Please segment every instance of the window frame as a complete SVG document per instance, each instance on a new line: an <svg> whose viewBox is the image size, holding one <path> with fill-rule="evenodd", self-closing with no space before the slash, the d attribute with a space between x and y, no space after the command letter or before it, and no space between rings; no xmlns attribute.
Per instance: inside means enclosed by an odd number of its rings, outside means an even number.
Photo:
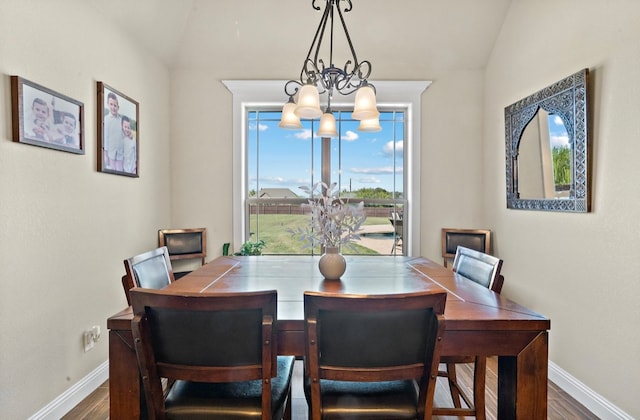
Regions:
<svg viewBox="0 0 640 420"><path fill-rule="evenodd" d="M244 242L246 228L244 222L246 209L244 198L247 194L246 188L247 184L246 145L247 111L252 108L269 107L281 107L286 101L284 90L285 80L223 80L222 82L233 95L232 115L232 169L232 186L233 242L238 245ZM415 257L420 249L421 210L420 205L421 143L421 95L430 85L432 81L371 81L376 88L377 103L379 107L394 107L406 109L406 130L408 138L404 140L407 162L405 163L407 171L405 198L407 202L405 217L407 224L415 234L411 235L407 244L406 255ZM354 94L333 99L332 106L339 107L352 107Z"/></svg>

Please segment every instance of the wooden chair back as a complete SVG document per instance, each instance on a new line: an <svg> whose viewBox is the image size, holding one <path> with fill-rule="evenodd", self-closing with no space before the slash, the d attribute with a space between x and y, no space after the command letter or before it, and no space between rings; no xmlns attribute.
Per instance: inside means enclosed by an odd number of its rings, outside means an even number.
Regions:
<svg viewBox="0 0 640 420"><path fill-rule="evenodd" d="M135 287L139 287L151 289L160 289L165 287L175 280L167 247L161 247L143 253L124 260L125 271L126 273L122 280L123 287L127 298L127 302L131 304L129 290Z"/></svg>
<svg viewBox="0 0 640 420"><path fill-rule="evenodd" d="M433 413L437 416L473 416L479 419L486 419L485 404L486 357L482 355L470 356L451 356L442 356L440 362L446 366L446 370L439 371L438 375L447 379L448 384L453 403L453 407L440 406L434 407ZM500 274L502 259L462 246L457 246L453 266L453 271L465 277L490 289L496 293L500 293L505 278ZM467 387L463 387L458 381L456 371L456 365L474 363L473 396L469 394ZM461 399L465 401L466 407L462 405Z"/></svg>
<svg viewBox="0 0 640 420"><path fill-rule="evenodd" d="M454 260L458 245L481 252L486 253L491 253L491 231L486 229L467 229L441 228L441 247L444 267L448 267L450 262Z"/></svg>
<svg viewBox="0 0 640 420"><path fill-rule="evenodd" d="M453 271L500 294L502 286L503 278L500 273L503 261L497 257L467 248L458 246L453 265Z"/></svg>
<svg viewBox="0 0 640 420"><path fill-rule="evenodd" d="M164 400L161 378L168 378L174 381L187 381L201 383L214 383L208 393L202 393L202 399L216 398L216 386L225 383L259 380L262 387L261 399L262 419L270 419L272 414L271 379L277 375L277 356L275 324L277 319L277 294L275 290L256 292L207 294L188 294L174 295L166 291L135 288L130 291L134 315L132 330L150 418L164 418L168 409ZM224 407L209 407L224 418ZM205 409L196 407L203 401L194 401L194 412ZM227 408L235 413L240 406ZM185 386L176 382L176 386Z"/></svg>
<svg viewBox="0 0 640 420"><path fill-rule="evenodd" d="M397 213L392 213L392 217L388 219L394 228L394 240L391 251L391 254L393 254L397 247L403 245L403 219L398 217Z"/></svg>
<svg viewBox="0 0 640 420"><path fill-rule="evenodd" d="M416 380L419 387L419 401L415 409L419 418L430 417L438 367L441 339L444 327L443 319L446 297L444 292L422 292L392 295L357 295L305 292L304 299L305 311L306 375L310 385L310 410L313 419L321 419L323 411L322 389L324 381L378 382L385 381Z"/></svg>

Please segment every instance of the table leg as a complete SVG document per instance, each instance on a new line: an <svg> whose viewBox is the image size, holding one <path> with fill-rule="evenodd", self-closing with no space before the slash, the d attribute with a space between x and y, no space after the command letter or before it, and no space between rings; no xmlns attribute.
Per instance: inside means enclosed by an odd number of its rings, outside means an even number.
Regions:
<svg viewBox="0 0 640 420"><path fill-rule="evenodd" d="M127 331L109 330L109 388L110 410L110 419L139 419L141 412L141 400L142 396L140 384L140 379L131 331Z"/></svg>
<svg viewBox="0 0 640 420"><path fill-rule="evenodd" d="M500 356L498 362L498 419L534 419L547 420L548 344L548 335L546 331L539 334L516 356Z"/></svg>

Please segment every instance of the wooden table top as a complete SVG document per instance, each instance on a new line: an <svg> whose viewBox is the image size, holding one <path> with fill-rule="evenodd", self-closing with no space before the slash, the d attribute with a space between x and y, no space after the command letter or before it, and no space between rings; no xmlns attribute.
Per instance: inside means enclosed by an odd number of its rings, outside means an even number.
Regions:
<svg viewBox="0 0 640 420"><path fill-rule="evenodd" d="M447 330L547 330L551 327L549 319L479 285L426 258L412 257L347 256L347 269L341 281L324 280L318 269L318 257L302 256L271 256L241 257L234 256L217 258L167 287L173 293L187 292L192 293L252 291L274 289L278 291L278 320L283 321L303 321L303 291L321 291L351 294L379 294L402 293L423 290L443 290L447 292L447 303L445 314ZM129 323L132 315L129 308L110 318L112 325L120 319Z"/></svg>

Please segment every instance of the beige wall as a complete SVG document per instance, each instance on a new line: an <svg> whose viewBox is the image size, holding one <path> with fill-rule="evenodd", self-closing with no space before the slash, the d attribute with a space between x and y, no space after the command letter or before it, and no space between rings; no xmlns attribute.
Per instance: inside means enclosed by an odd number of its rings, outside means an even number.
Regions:
<svg viewBox="0 0 640 420"><path fill-rule="evenodd" d="M504 260L503 272L506 278L503 294L551 318L550 359L560 367L633 417L640 418L640 404L637 391L640 387L640 305L637 300L640 295L640 224L637 219L640 212L640 167L637 162L640 151L639 133L640 93L637 84L640 63L640 2L619 0L607 2L575 0L533 1L514 0L486 70L485 133L485 213L488 224L496 231L498 253ZM512 210L506 210L504 163L504 107L583 68L589 68L591 72L593 123L593 212L588 214L570 214Z"/></svg>
<svg viewBox="0 0 640 420"><path fill-rule="evenodd" d="M422 223L421 236L421 254L436 261L441 261L441 228L492 228L483 220L483 207L477 204L483 201L483 169L485 159L482 146L483 116L482 112L484 93L483 86L484 74L483 70L460 70L447 72L436 77L432 85L423 96L422 127L422 173L420 182Z"/></svg>
<svg viewBox="0 0 640 420"><path fill-rule="evenodd" d="M221 79L285 79L293 77L300 63L291 53L272 61L274 42L267 46L253 45L264 34L265 24L244 24L228 17L210 22L220 54L202 53L203 65L192 62L169 71L102 16L86 9L81 0L0 0L0 170L0 332L0 382L13 385L0 387L0 418L23 418L33 414L108 359L105 319L126 304L119 282L124 258L154 246L158 227L203 226L208 228L210 259L221 254L222 243L232 239L232 98ZM514 0L487 70L477 66L478 57L458 57L439 46L448 40L422 39L403 33L401 41L415 44L414 54L396 58L392 49L379 60L378 39L357 38L358 50L374 63L374 80L433 80L422 97L421 254L439 261L441 226L493 228L497 254L504 259L504 294L552 318L550 360L627 412L640 418L640 410L629 389L640 389L639 350L638 259L638 171L633 152L639 148L637 121L640 93L634 83L638 67L640 5L634 1ZM504 168L504 107L529 94L586 66L593 70L594 82L594 212L587 215L506 210ZM9 74L21 75L85 103L86 155L80 156L10 142ZM141 177L137 179L96 173L95 81L105 81L141 103ZM82 351L81 332L95 323L103 327L103 338L89 354ZM422 16L436 24L449 25L428 10L408 15L406 28L424 24ZM372 1L360 22L388 11L388 2ZM186 33L180 51L198 48L194 43L213 34ZM51 45L58 39L72 40L70 59ZM291 40L291 51L307 51L308 37ZM459 26L469 28L475 17L456 12ZM251 48L237 41L251 39ZM202 9L214 3L198 2ZM501 19L493 11L486 16ZM407 11L399 7L393 15Z"/></svg>
<svg viewBox="0 0 640 420"><path fill-rule="evenodd" d="M172 122L171 143L172 167L172 221L174 226L207 227L208 260L222 254L222 247L225 242L232 242L232 123L231 95L219 78L207 71L189 70L177 70L172 72L171 103Z"/></svg>
<svg viewBox="0 0 640 420"><path fill-rule="evenodd" d="M157 244L157 228L169 224L168 192L169 186L169 73L158 61L134 45L123 33L77 1L2 1L0 6L0 377L0 419L25 419L49 403L108 359L107 317L127 305L119 279L124 271L123 259ZM10 75L19 75L84 103L86 155L79 155L11 142ZM140 102L140 179L96 172L96 81L102 81ZM102 337L91 352L83 353L82 332L93 325L101 325Z"/></svg>

